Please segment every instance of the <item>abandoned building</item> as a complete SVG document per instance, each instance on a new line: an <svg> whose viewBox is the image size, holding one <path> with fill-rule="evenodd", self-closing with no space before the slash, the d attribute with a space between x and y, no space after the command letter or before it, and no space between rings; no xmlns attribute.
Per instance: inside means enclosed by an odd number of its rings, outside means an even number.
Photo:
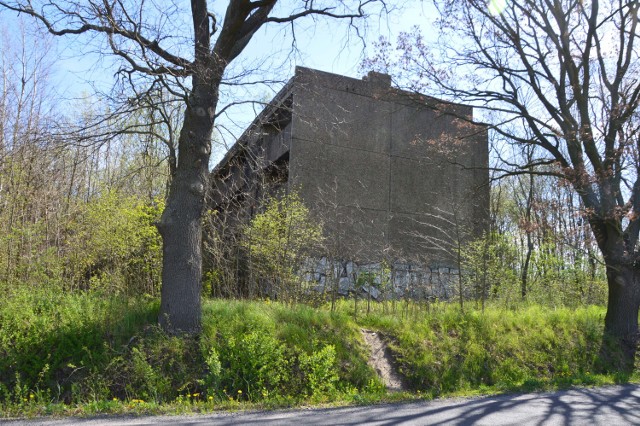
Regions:
<svg viewBox="0 0 640 426"><path fill-rule="evenodd" d="M296 190L313 215L321 220L328 241L336 241L332 251L318 254L307 262L305 274L323 286L328 268L338 269L343 289L353 283L353 271L375 269L383 261L393 267L395 287L404 288L418 282L430 285L432 294L447 298L451 277L458 273L459 248L467 241L481 233L487 225L489 197L487 133L485 127L472 123L472 108L393 88L390 76L372 71L361 80L297 66L295 74L238 140L211 173L210 207L217 213L217 220L232 228L248 221L260 211L266 197L284 191Z"/></svg>

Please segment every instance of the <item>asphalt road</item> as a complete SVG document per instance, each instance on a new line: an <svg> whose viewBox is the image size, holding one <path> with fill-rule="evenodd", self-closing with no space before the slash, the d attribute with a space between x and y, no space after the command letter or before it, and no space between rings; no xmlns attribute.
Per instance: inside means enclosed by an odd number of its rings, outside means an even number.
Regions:
<svg viewBox="0 0 640 426"><path fill-rule="evenodd" d="M128 426L157 425L305 425L454 425L605 425L609 426L628 425L640 425L640 384L591 389L576 389L560 392L496 396L470 399L442 400L416 403L394 404L345 408L293 410L262 412L221 413L204 415L149 417L113 417L42 419L26 421L0 421L0 423L10 425L57 425L101 426L124 425Z"/></svg>

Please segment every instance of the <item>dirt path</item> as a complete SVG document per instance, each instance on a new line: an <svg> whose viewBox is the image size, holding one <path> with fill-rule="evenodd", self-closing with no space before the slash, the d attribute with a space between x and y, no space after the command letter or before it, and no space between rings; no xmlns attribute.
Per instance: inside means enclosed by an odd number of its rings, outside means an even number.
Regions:
<svg viewBox="0 0 640 426"><path fill-rule="evenodd" d="M378 332L362 329L361 331L365 341L370 348L370 357L368 362L381 378L389 391L396 392L406 390L402 378L396 371L393 365L393 359L389 350L386 344L381 337Z"/></svg>

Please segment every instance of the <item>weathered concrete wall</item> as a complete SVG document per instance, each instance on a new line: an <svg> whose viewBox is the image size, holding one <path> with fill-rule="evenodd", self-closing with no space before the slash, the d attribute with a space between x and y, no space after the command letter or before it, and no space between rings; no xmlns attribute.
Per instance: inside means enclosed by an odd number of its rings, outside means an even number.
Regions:
<svg viewBox="0 0 640 426"><path fill-rule="evenodd" d="M245 223L259 210L265 198L274 195L279 190L288 186L289 162L289 153L291 141L291 100L290 87L286 86L274 100L274 107L265 110L255 120L212 172L208 206L223 216L226 222Z"/></svg>
<svg viewBox="0 0 640 426"><path fill-rule="evenodd" d="M323 221L329 237L343 238L335 244L355 259L375 261L384 258L415 260L423 264L454 263L455 246L483 228L488 213L488 173L486 167L488 160L486 131L458 117L471 118L471 108L439 103L433 99L393 89L382 79L358 80L298 67L294 87L289 186L298 188L306 202ZM333 211L338 206L338 219Z"/></svg>

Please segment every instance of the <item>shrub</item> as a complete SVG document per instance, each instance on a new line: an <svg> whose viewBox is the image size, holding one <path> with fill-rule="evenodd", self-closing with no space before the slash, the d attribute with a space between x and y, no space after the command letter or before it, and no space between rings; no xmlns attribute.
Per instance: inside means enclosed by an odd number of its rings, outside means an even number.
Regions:
<svg viewBox="0 0 640 426"><path fill-rule="evenodd" d="M336 369L336 353L335 348L331 345L326 345L321 349L310 354L302 352L299 357L300 368L304 375L306 383L306 394L311 396L330 395L335 391L335 386L339 378Z"/></svg>
<svg viewBox="0 0 640 426"><path fill-rule="evenodd" d="M205 304L205 325L202 341L202 352L209 354L208 392L227 398L239 398L254 401L269 399L296 401L309 397L316 399L327 399L353 388L363 389L377 376L366 363L368 355L359 341L359 330L348 316L320 311L303 306L286 307L279 303L212 301Z"/></svg>
<svg viewBox="0 0 640 426"><path fill-rule="evenodd" d="M322 240L322 227L316 222L312 220L308 209L296 193L292 192L286 195L271 198L267 203L264 212L255 216L243 231L243 243L250 253L251 258L250 267L254 276L269 281L273 289L273 294L283 301L293 302L302 300L305 293L304 280L300 273L299 269L303 261Z"/></svg>

